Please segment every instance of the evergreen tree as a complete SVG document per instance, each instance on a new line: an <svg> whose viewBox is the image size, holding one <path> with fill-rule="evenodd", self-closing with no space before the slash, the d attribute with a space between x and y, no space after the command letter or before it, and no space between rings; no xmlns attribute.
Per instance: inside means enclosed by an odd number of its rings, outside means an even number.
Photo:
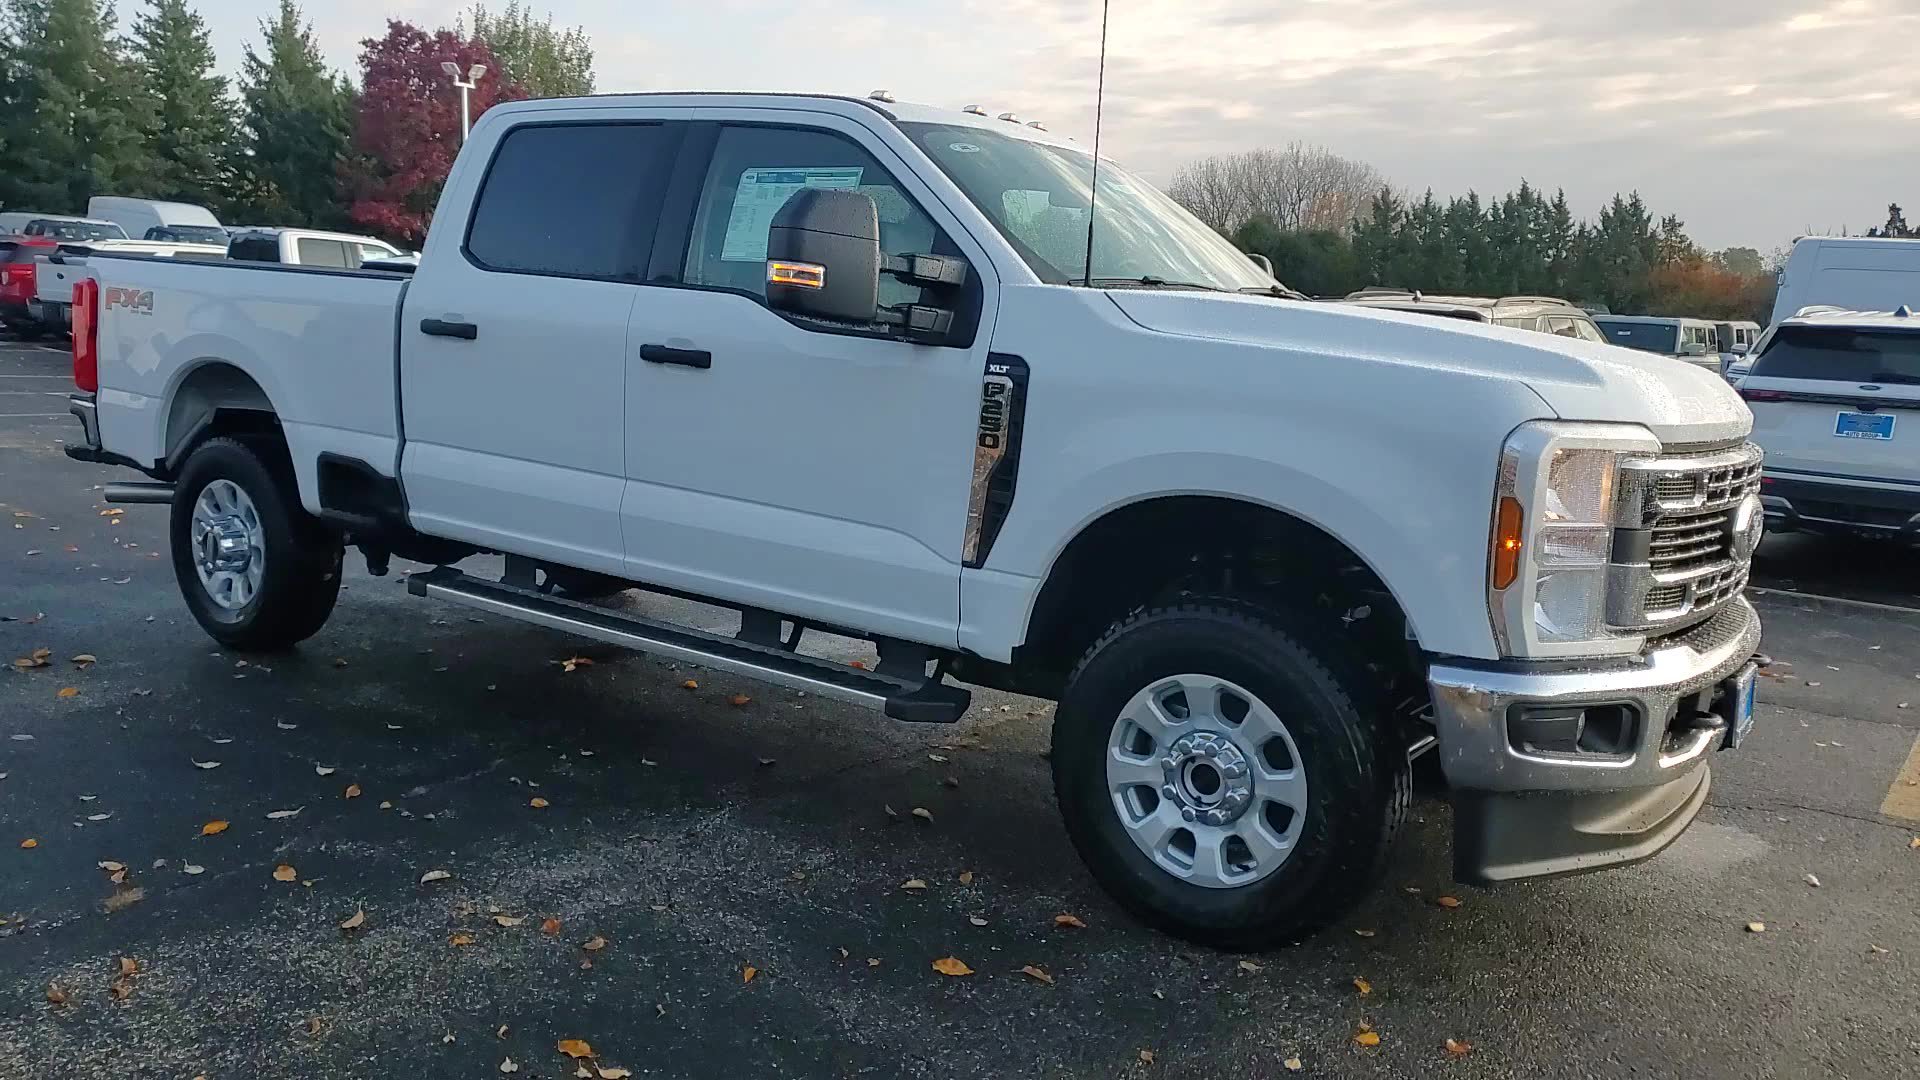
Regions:
<svg viewBox="0 0 1920 1080"><path fill-rule="evenodd" d="M234 185L229 197L240 216L269 218L275 224L332 226L345 222L335 177L348 145L353 94L345 80L328 69L320 49L294 0L280 0L276 16L260 23L264 40L259 51L247 46L240 89L244 107L237 150L232 159Z"/></svg>
<svg viewBox="0 0 1920 1080"><path fill-rule="evenodd" d="M138 90L137 76L116 33L113 10L99 0L7 0L3 13L7 77L0 89L0 146L4 146L8 167L0 172L0 205L53 212L80 211L94 194L150 195L152 168L142 137L150 104Z"/></svg>
<svg viewBox="0 0 1920 1080"><path fill-rule="evenodd" d="M515 0L511 0L498 15L477 4L456 23L455 32L490 50L501 69L491 75L522 87L529 96L539 98L589 95L594 92L593 49L583 28L555 30L550 14L545 21L536 21L529 10Z"/></svg>
<svg viewBox="0 0 1920 1080"><path fill-rule="evenodd" d="M153 109L145 135L155 165L151 188L167 197L203 204L211 203L222 189L225 154L235 135L235 117L226 79L214 74L216 58L204 20L182 0L152 0L152 10L134 19L134 52L144 93Z"/></svg>

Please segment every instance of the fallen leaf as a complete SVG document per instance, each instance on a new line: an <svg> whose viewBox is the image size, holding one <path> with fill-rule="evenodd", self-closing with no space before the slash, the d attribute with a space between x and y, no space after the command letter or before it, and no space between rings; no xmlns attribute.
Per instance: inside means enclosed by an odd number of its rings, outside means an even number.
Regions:
<svg viewBox="0 0 1920 1080"><path fill-rule="evenodd" d="M1363 938L1372 938L1377 935L1377 931L1372 929L1355 929L1354 932L1356 936Z"/></svg>
<svg viewBox="0 0 1920 1080"><path fill-rule="evenodd" d="M127 869L124 864L114 861L102 861L97 864L97 868L111 872L121 872Z"/></svg>
<svg viewBox="0 0 1920 1080"><path fill-rule="evenodd" d="M593 666L594 660L585 657L575 656L570 658L555 662L562 666L564 672L573 672L578 667Z"/></svg>
<svg viewBox="0 0 1920 1080"><path fill-rule="evenodd" d="M959 875L958 880L961 885L971 885L974 879L974 873L970 870L965 870Z"/></svg>
<svg viewBox="0 0 1920 1080"><path fill-rule="evenodd" d="M1380 1036L1376 1031L1364 1030L1355 1034L1352 1039L1354 1044L1363 1047L1373 1047L1380 1044Z"/></svg>
<svg viewBox="0 0 1920 1080"><path fill-rule="evenodd" d="M1068 913L1062 913L1055 916L1053 922L1056 927L1062 928L1085 929L1087 925L1078 916Z"/></svg>
<svg viewBox="0 0 1920 1080"><path fill-rule="evenodd" d="M1287 1071L1294 1072L1299 1072L1305 1067L1301 1059L1297 1057L1289 1057L1282 1062L1283 1066Z"/></svg>
<svg viewBox="0 0 1920 1080"><path fill-rule="evenodd" d="M730 704L735 707L743 707L751 702L751 697L745 694L735 694L729 698Z"/></svg>
<svg viewBox="0 0 1920 1080"><path fill-rule="evenodd" d="M502 927L513 927L521 925L526 921L524 917L513 916L500 914L493 917L496 924Z"/></svg>
<svg viewBox="0 0 1920 1080"><path fill-rule="evenodd" d="M125 883L127 876L127 871L124 869L112 872L109 879L114 885L121 885Z"/></svg>
<svg viewBox="0 0 1920 1080"><path fill-rule="evenodd" d="M953 957L945 957L933 961L931 966L937 972L950 977L967 976L973 974L973 970L961 960Z"/></svg>
<svg viewBox="0 0 1920 1080"><path fill-rule="evenodd" d="M1877 955L1887 955L1891 950L1875 945L1870 945L1870 953Z"/></svg>
<svg viewBox="0 0 1920 1080"><path fill-rule="evenodd" d="M547 808L550 804L548 800L542 797L535 797L530 800L529 804L532 808L539 809Z"/></svg>
<svg viewBox="0 0 1920 1080"><path fill-rule="evenodd" d="M923 807L916 807L912 809L911 814L916 818L929 822L933 822L933 815L929 810Z"/></svg>
<svg viewBox="0 0 1920 1080"><path fill-rule="evenodd" d="M110 508L99 511L99 516L106 517L119 517L125 513L124 509L118 508Z"/></svg>
<svg viewBox="0 0 1920 1080"><path fill-rule="evenodd" d="M935 753L928 753L928 760L935 763L945 763L950 759L943 755Z"/></svg>
<svg viewBox="0 0 1920 1080"><path fill-rule="evenodd" d="M640 764L644 767L657 767L658 762L644 757L640 760Z"/></svg>
<svg viewBox="0 0 1920 1080"><path fill-rule="evenodd" d="M1438 906L1449 909L1454 909L1460 907L1462 903L1461 899L1448 895L1443 895L1436 898L1435 902Z"/></svg>
<svg viewBox="0 0 1920 1080"><path fill-rule="evenodd" d="M548 917L542 921L540 928L542 933L550 936L559 934L561 928L561 923L559 919L552 917Z"/></svg>
<svg viewBox="0 0 1920 1080"><path fill-rule="evenodd" d="M190 759L195 767L202 770L211 770L221 767L222 762L216 761L200 761L196 759Z"/></svg>
<svg viewBox="0 0 1920 1080"><path fill-rule="evenodd" d="M1369 981L1362 977L1355 977L1352 981L1352 983L1358 993L1362 996L1366 996L1372 994L1372 987Z"/></svg>
<svg viewBox="0 0 1920 1080"><path fill-rule="evenodd" d="M1249 960L1240 960L1237 966L1239 971L1244 974L1256 974L1263 969L1263 965Z"/></svg>
<svg viewBox="0 0 1920 1080"><path fill-rule="evenodd" d="M143 900L145 895L143 888L134 887L117 892L106 900L103 904L104 910L111 914L125 909Z"/></svg>
<svg viewBox="0 0 1920 1080"><path fill-rule="evenodd" d="M29 838L22 841L18 847L30 850L38 847L38 840L33 838Z"/></svg>
<svg viewBox="0 0 1920 1080"><path fill-rule="evenodd" d="M1053 977L1041 968L1033 965L1026 965L1021 968L1020 972L1038 981L1048 985L1054 985L1055 981Z"/></svg>
<svg viewBox="0 0 1920 1080"><path fill-rule="evenodd" d="M45 997L50 1004L61 1005L68 1003L70 999L69 993L59 986L50 984L46 990Z"/></svg>
<svg viewBox="0 0 1920 1080"><path fill-rule="evenodd" d="M1920 836L1916 836L1911 838L1908 845L1910 850L1920 850Z"/></svg>
<svg viewBox="0 0 1920 1080"><path fill-rule="evenodd" d="M366 914L363 909L357 909L355 914L339 924L341 930L348 931L359 929L365 925L366 919Z"/></svg>
<svg viewBox="0 0 1920 1080"><path fill-rule="evenodd" d="M595 935L580 946L584 951L590 952L596 952L604 950L608 944L607 940L603 936Z"/></svg>
<svg viewBox="0 0 1920 1080"><path fill-rule="evenodd" d="M874 957L869 957L866 962L869 969L878 968L881 964L881 959Z"/></svg>
<svg viewBox="0 0 1920 1080"><path fill-rule="evenodd" d="M344 791L343 798L348 799L352 799L360 797L362 793L361 787L357 784L350 784Z"/></svg>
<svg viewBox="0 0 1920 1080"><path fill-rule="evenodd" d="M419 880L420 885L447 880L453 876L449 871L442 869L436 869L426 872Z"/></svg>
<svg viewBox="0 0 1920 1080"><path fill-rule="evenodd" d="M95 655L87 653L81 653L70 658L71 662L83 666L95 664L99 661Z"/></svg>
<svg viewBox="0 0 1920 1080"><path fill-rule="evenodd" d="M119 975L126 977L132 977L138 973L138 961L131 957L122 956L118 962Z"/></svg>
<svg viewBox="0 0 1920 1080"><path fill-rule="evenodd" d="M510 1056L504 1059L498 1067L500 1072L508 1074L517 1073L519 1070L519 1065L512 1060Z"/></svg>
<svg viewBox="0 0 1920 1080"><path fill-rule="evenodd" d="M315 767L316 775L323 777L331 775L337 772L337 767L333 767L317 765Z"/></svg>
<svg viewBox="0 0 1920 1080"><path fill-rule="evenodd" d="M1821 883L1820 879L1812 873L1807 873L1804 879L1810 887L1820 887Z"/></svg>
<svg viewBox="0 0 1920 1080"><path fill-rule="evenodd" d="M1444 1048L1448 1054L1457 1057L1464 1057L1472 1053L1474 1048L1470 1042L1449 1037L1443 1043Z"/></svg>
<svg viewBox="0 0 1920 1080"><path fill-rule="evenodd" d="M617 1067L602 1067L597 1069L598 1080L629 1080L633 1075L628 1069Z"/></svg>
<svg viewBox="0 0 1920 1080"><path fill-rule="evenodd" d="M63 699L69 699L78 696L79 690L75 687L64 687L57 692L56 697Z"/></svg>
<svg viewBox="0 0 1920 1080"><path fill-rule="evenodd" d="M1747 931L1751 933L1760 933L1765 932L1767 928L1765 922L1755 921L1751 921L1746 924Z"/></svg>
<svg viewBox="0 0 1920 1080"><path fill-rule="evenodd" d="M1154 1050L1142 1048L1138 1053L1138 1059L1141 1063L1149 1065L1154 1064L1156 1057Z"/></svg>
<svg viewBox="0 0 1920 1080"><path fill-rule="evenodd" d="M294 809L273 811L266 815L269 820L281 820L290 819L298 816L304 808L304 807Z"/></svg>
<svg viewBox="0 0 1920 1080"><path fill-rule="evenodd" d="M297 872L291 865L281 864L275 868L272 875L275 880L283 882L291 882L297 879Z"/></svg>
<svg viewBox="0 0 1920 1080"><path fill-rule="evenodd" d="M699 685L697 681L692 679L687 679L682 684L683 689L691 691L699 689Z"/></svg>
<svg viewBox="0 0 1920 1080"><path fill-rule="evenodd" d="M891 821L897 821L900 815L888 804L883 804L883 809L887 817ZM20 736L15 736L15 738L20 738Z"/></svg>
<svg viewBox="0 0 1920 1080"><path fill-rule="evenodd" d="M464 932L456 932L450 936L449 944L456 947L465 946L471 946L474 942L474 938L470 935Z"/></svg>
<svg viewBox="0 0 1920 1080"><path fill-rule="evenodd" d="M923 891L927 889L928 885L924 880L916 878L912 878L903 883L900 888L907 891Z"/></svg>
<svg viewBox="0 0 1920 1080"><path fill-rule="evenodd" d="M975 927L983 927L988 925L988 920L979 916L970 916L968 921Z"/></svg>
<svg viewBox="0 0 1920 1080"><path fill-rule="evenodd" d="M113 815L111 812L107 812L87 816L86 821L97 823L111 819Z"/></svg>
<svg viewBox="0 0 1920 1080"><path fill-rule="evenodd" d="M184 873L191 876L197 876L205 872L205 867L197 864L186 863L181 867Z"/></svg>
<svg viewBox="0 0 1920 1080"><path fill-rule="evenodd" d="M742 974L742 984L751 983L758 973L758 969L749 963L743 967Z"/></svg>
<svg viewBox="0 0 1920 1080"><path fill-rule="evenodd" d="M589 1044L583 1040L575 1039L560 1039L556 1046L558 1052L574 1059L591 1058L596 1056Z"/></svg>
<svg viewBox="0 0 1920 1080"><path fill-rule="evenodd" d="M773 765L776 763L776 759L769 757L763 757L758 759L758 764L763 767L768 767Z"/></svg>
<svg viewBox="0 0 1920 1080"><path fill-rule="evenodd" d="M508 1025L503 1024L498 1027L496 1033L496 1037L502 1039L506 1038L508 1031Z"/></svg>
<svg viewBox="0 0 1920 1080"><path fill-rule="evenodd" d="M296 730L299 725L294 723L289 723L282 721L276 721L276 727L280 730L287 731Z"/></svg>

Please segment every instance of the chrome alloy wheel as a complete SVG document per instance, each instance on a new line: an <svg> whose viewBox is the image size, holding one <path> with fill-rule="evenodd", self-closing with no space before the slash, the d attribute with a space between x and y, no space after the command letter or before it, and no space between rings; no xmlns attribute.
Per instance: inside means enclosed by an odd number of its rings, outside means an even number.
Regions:
<svg viewBox="0 0 1920 1080"><path fill-rule="evenodd" d="M1106 772L1114 809L1131 839L1157 866L1183 881L1209 888L1234 888L1260 881L1278 869L1291 854L1301 832L1307 808L1307 779L1294 739L1282 720L1253 694L1226 680L1202 674L1182 674L1158 680L1133 696L1115 722L1109 740Z"/></svg>
<svg viewBox="0 0 1920 1080"><path fill-rule="evenodd" d="M249 496L235 482L218 478L205 485L193 507L190 538L195 569L204 589L217 606L228 611L240 611L251 601L260 589L266 563L264 530L258 512Z"/></svg>

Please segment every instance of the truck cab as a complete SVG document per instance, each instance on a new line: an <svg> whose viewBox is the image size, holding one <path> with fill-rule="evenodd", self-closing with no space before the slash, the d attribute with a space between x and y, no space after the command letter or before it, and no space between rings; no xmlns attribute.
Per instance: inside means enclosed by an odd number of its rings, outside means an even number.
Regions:
<svg viewBox="0 0 1920 1080"><path fill-rule="evenodd" d="M1434 752L1454 791L1456 874L1476 884L1602 868L1652 856L1684 830L1707 798L1710 758L1748 735L1759 622L1741 592L1760 519L1750 413L1715 373L1587 340L1408 313L1304 302L1147 182L1033 125L870 97L666 94L512 102L483 116L449 175L416 274L96 257L76 298L77 457L141 469L148 481L110 487L108 499L170 506L176 570L189 611L229 649L291 648L330 617L347 546L383 574L392 556L430 565L407 576L409 592L851 701L911 723L957 721L974 683L1056 699L1051 766L1067 831L1099 881L1132 912L1176 934L1236 948L1276 944L1337 918L1367 893L1408 810L1413 759ZM593 605L593 596L633 587L738 609L740 632L722 637ZM869 672L808 657L811 628L872 639L881 661ZM502 580L479 580L456 565L481 550L508 556Z"/></svg>

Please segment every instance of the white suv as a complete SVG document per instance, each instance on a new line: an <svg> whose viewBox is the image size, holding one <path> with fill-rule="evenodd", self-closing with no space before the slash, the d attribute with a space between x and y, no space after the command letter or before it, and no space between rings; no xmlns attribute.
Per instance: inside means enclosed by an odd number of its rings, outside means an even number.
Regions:
<svg viewBox="0 0 1920 1080"><path fill-rule="evenodd" d="M1738 385L1755 416L1753 438L1766 450L1762 495L1769 523L1778 530L1800 528L1885 534L1920 533L1920 430L1908 431L1910 413L1920 408L1920 317L1906 306L1892 312L1863 312L1813 307L1772 327L1756 346L1751 371Z"/></svg>

